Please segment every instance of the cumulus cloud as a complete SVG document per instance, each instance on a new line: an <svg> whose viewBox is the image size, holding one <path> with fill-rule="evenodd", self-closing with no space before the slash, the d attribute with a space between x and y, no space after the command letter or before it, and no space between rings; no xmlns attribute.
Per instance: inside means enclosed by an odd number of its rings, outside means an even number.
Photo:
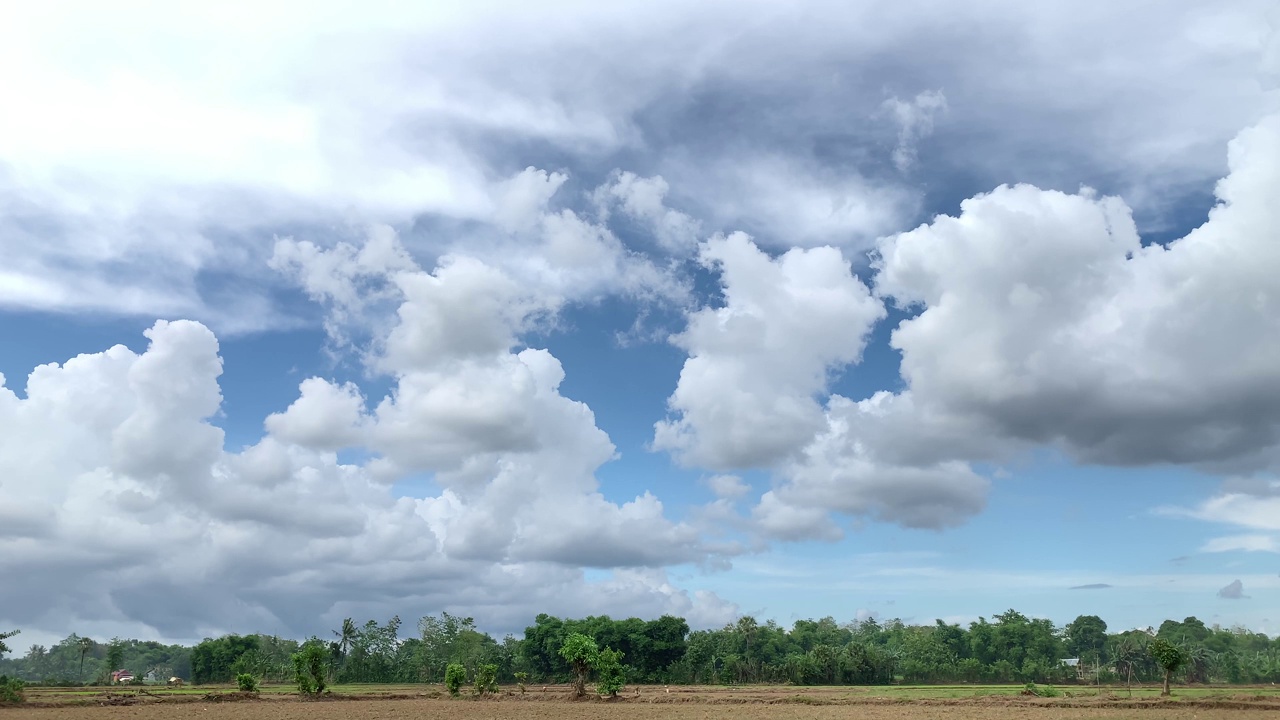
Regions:
<svg viewBox="0 0 1280 720"><path fill-rule="evenodd" d="M752 510L752 518L758 531L769 538L786 541L815 540L837 541L844 536L843 531L832 522L827 509L810 505L803 505L782 502L774 491L769 491L763 494L759 502Z"/></svg>
<svg viewBox="0 0 1280 720"><path fill-rule="evenodd" d="M781 473L787 482L777 491L780 498L799 506L828 509L914 528L936 529L958 525L984 509L990 483L961 459L919 464L895 462L875 448L870 436L859 432L858 424L867 421L861 416L851 422L844 413L859 415L855 404L845 398L833 396L827 426L803 451L802 455L786 464Z"/></svg>
<svg viewBox="0 0 1280 720"><path fill-rule="evenodd" d="M516 281L506 271L469 256L444 256L433 272L399 268L372 285L390 284L400 296L396 323L368 355L369 366L392 376L392 392L366 414L351 390L314 380L293 408L267 422L300 438L307 434L289 420L298 404L319 397L338 398L341 409L329 418L342 429L356 428L361 445L379 454L373 468L383 478L430 472L443 494L423 500L423 510L446 553L493 561L527 559L600 567L639 565L653 566L699 559L698 535L692 528L665 520L661 502L648 493L620 506L603 500L593 473L616 453L607 435L596 426L591 409L558 393L565 372L558 360L543 348L516 349L517 338L535 316L556 310L560 296L544 287ZM296 275L314 278L313 264L325 270L337 267L327 251L300 253L282 240L281 255L306 257ZM337 430L314 433L326 442ZM340 259L351 254L338 248Z"/></svg>
<svg viewBox="0 0 1280 720"><path fill-rule="evenodd" d="M1229 143L1230 173L1217 184L1218 202L1203 225L1169 245L1143 244L1125 202L1085 189L1074 195L1025 185L1005 186L962 202L958 217L942 216L913 230L883 238L873 262L875 297L862 298L863 285L826 248L768 258L741 235L704 244L703 259L721 272L725 304L690 313L688 329L673 340L690 354L669 404L674 416L657 424L654 447L671 451L684 463L715 469L762 467L773 469L781 483L758 509L758 518L781 516L775 508L827 509L918 527L939 528L961 522L984 508L989 483L969 466L974 461L997 460L1037 446L1052 445L1083 461L1116 465L1183 464L1212 471L1273 469L1280 454L1280 371L1268 358L1280 356L1280 317L1274 279L1280 258L1271 240L1280 229L1280 214L1270 199L1280 187L1280 116L1269 116ZM915 312L892 331L891 345L900 351L904 390L855 401L833 394L822 404L828 373L858 361L864 335L883 317L879 297ZM1275 530L1275 499L1238 492L1225 492L1186 515ZM759 524L766 534L792 539L805 522ZM828 268L823 281L803 276L801 258ZM815 525L814 537L833 537L831 530Z"/></svg>
<svg viewBox="0 0 1280 720"><path fill-rule="evenodd" d="M784 540L840 538L840 530L826 518L830 510L909 526L937 529L955 524L983 509L989 482L953 456L928 459L912 458L904 445L937 438L940 449L948 431L967 438L973 429L947 428L910 409L909 399L885 393L859 403L834 394L822 402L834 370L859 360L868 332L886 313L835 248L792 249L773 259L741 233L705 242L700 258L720 274L725 304L690 312L687 329L672 340L690 353L668 405L674 416L655 425L654 448L672 451L682 463L716 469L763 467L774 470L781 485L763 496L751 515L761 535Z"/></svg>
<svg viewBox="0 0 1280 720"><path fill-rule="evenodd" d="M1217 594L1219 598L1235 600L1242 599L1247 599L1249 596L1243 594L1243 583L1238 579L1233 581L1226 586L1220 589Z"/></svg>
<svg viewBox="0 0 1280 720"><path fill-rule="evenodd" d="M885 239L880 245L875 284L878 294L921 311L894 330L891 344L902 352L902 373L916 402L995 428L999 435L1030 442L1056 444L1082 460L1114 464L1183 463L1212 468L1267 466L1280 436L1280 369L1266 359L1280 354L1280 317L1273 273L1280 268L1280 253L1271 239L1280 229L1280 211L1271 199L1280 184L1280 116L1272 116L1239 134L1229 147L1231 173L1217 185L1218 204L1202 226L1168 246L1142 245L1127 208L1119 199L1041 190L1028 186L1006 186L963 202L959 217L941 217L917 229Z"/></svg>
<svg viewBox="0 0 1280 720"><path fill-rule="evenodd" d="M669 405L674 417L656 423L654 448L672 451L684 463L717 469L776 464L801 448L823 424L822 408L816 397L826 389L832 369L859 359L871 326L885 314L882 306L853 274L838 250L829 247L789 251L775 260L755 246L745 234L738 233L715 237L701 246L701 262L720 272L725 304L719 308L706 307L689 314L687 329L671 340L689 353Z"/></svg>
<svg viewBox="0 0 1280 720"><path fill-rule="evenodd" d="M146 333L151 343L141 355L120 346L33 371L23 399L0 385L0 468L4 468L4 529L0 533L0 570L25 582L0 591L6 621L38 629L82 622L92 627L144 627L143 634L183 639L226 630L314 632L317 620L355 611L388 614L410 607L463 607L483 621L513 629L536 611L636 613L679 612L714 624L730 618L737 609L710 593L686 593L667 581L662 565L706 561L710 552L695 529L666 517L662 503L648 492L620 505L603 498L593 472L615 454L588 407L558 394L564 370L547 350L513 347L524 318L507 303L485 304L476 283L500 293L505 276L474 261L444 261L432 274L399 262L365 262L368 248L320 250L296 244L280 248L293 272L330 306L367 306L360 297L365 287L399 302L396 320L366 356L371 368L392 375L393 391L371 408L356 385L307 378L292 406L265 419L266 435L239 454L223 448L223 432L209 421L220 408L218 343L212 332L194 321L159 322ZM421 472L432 473L438 493L420 498L396 497L388 483ZM340 462L335 451L351 446L375 456L365 464ZM581 566L618 570L603 580L585 581Z"/></svg>
<svg viewBox="0 0 1280 720"><path fill-rule="evenodd" d="M738 500L750 492L750 486L737 475L718 474L707 478L704 482L718 498L728 500Z"/></svg>

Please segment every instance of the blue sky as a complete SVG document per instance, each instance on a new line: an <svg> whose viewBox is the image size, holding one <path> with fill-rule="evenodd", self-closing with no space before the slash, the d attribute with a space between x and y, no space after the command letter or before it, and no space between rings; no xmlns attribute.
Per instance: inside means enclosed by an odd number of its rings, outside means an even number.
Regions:
<svg viewBox="0 0 1280 720"><path fill-rule="evenodd" d="M0 572L24 581L0 589L0 623L47 641L71 632L184 640L225 632L321 633L344 618L465 612L494 632L518 631L536 614L684 615L699 628L751 614L785 623L804 617L969 621L1013 608L1062 623L1089 612L1122 629L1186 617L1280 633L1280 300L1273 279L1279 269L1280 55L1273 2L1163 2L1084 11L1068 3L894 6L865 3L477 4L406 8L342 3L237 6L215 12L141 3L120 14L73 3L28 8L0 34L0 94L21 111L0 119Z"/></svg>

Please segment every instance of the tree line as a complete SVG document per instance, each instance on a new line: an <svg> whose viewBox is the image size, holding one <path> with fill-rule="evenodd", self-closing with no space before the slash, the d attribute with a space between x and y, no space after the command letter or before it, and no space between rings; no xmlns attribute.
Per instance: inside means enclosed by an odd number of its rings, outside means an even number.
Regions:
<svg viewBox="0 0 1280 720"><path fill-rule="evenodd" d="M445 613L420 619L415 632L406 633L398 616L384 623L347 620L328 637L301 641L265 635L230 635L207 639L191 647L117 638L103 644L74 634L50 648L33 644L22 657L0 658L0 674L34 683L67 684L109 682L110 671L122 669L161 682L173 675L197 684L228 683L245 674L266 682L296 682L302 656L317 683L440 683L450 679L470 683L583 683L585 665L562 652L574 635L591 640L608 661L621 667L617 678L631 684L663 683L700 684L790 683L800 685L919 683L1156 683L1168 676L1177 683L1280 683L1280 640L1239 628L1209 627L1195 617L1166 621L1157 628L1111 633L1102 618L1086 614L1061 627L1011 610L961 626L940 621L925 626L871 619L841 624L832 618L796 621L790 628L746 616L719 629L691 631L685 619L667 615L653 620L596 616L576 620L540 614L521 636L507 635L500 640L477 628L473 619Z"/></svg>

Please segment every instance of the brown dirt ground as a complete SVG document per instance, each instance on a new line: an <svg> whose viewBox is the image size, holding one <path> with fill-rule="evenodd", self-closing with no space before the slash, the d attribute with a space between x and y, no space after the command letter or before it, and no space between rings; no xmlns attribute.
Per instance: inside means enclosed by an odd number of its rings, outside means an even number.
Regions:
<svg viewBox="0 0 1280 720"><path fill-rule="evenodd" d="M0 707L0 720L171 720L178 717L205 720L647 720L669 719L676 720L850 720L969 720L977 718L997 720L1119 720L1141 716L1153 720L1274 720L1280 716L1280 704L1245 701L1203 701L1123 703L1065 703L1008 697L900 702L863 702L834 705L808 705L791 698L784 702L759 698L704 698L673 701L665 697L648 700L641 698L612 702L574 702L550 698L525 699L511 697L483 700L413 698L307 702L292 698L212 702L196 697L184 702L173 701L145 702L120 706Z"/></svg>

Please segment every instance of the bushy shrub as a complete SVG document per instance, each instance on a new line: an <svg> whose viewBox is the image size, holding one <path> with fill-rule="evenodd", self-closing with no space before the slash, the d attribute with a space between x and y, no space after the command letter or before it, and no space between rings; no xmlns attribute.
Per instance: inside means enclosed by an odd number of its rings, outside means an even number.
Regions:
<svg viewBox="0 0 1280 720"><path fill-rule="evenodd" d="M243 692L256 692L258 689L258 680L253 674L247 673L239 673L236 678L239 690Z"/></svg>
<svg viewBox="0 0 1280 720"><path fill-rule="evenodd" d="M496 664L481 664L476 671L474 685L477 694L480 695L496 692L498 688L496 678L498 667Z"/></svg>
<svg viewBox="0 0 1280 720"><path fill-rule="evenodd" d="M1038 685L1034 683L1027 683L1024 688L1022 694L1031 696L1051 698L1061 696L1056 687L1045 685Z"/></svg>
<svg viewBox="0 0 1280 720"><path fill-rule="evenodd" d="M515 672L514 675L519 689L521 693L525 693L528 679L528 672Z"/></svg>
<svg viewBox="0 0 1280 720"><path fill-rule="evenodd" d="M451 695L456 696L459 694L461 686L465 683L466 677L466 671L464 666L458 663L449 663L446 668L445 677L445 685Z"/></svg>
<svg viewBox="0 0 1280 720"><path fill-rule="evenodd" d="M25 683L20 679L0 675L0 703L20 703L25 701Z"/></svg>
<svg viewBox="0 0 1280 720"><path fill-rule="evenodd" d="M597 681L596 686L598 694L616 697L624 684L624 671L621 662L623 653L606 647L598 652L596 667Z"/></svg>
<svg viewBox="0 0 1280 720"><path fill-rule="evenodd" d="M326 665L328 658L328 654L323 646L317 643L309 643L292 656L295 671L296 679L300 693L305 696L316 696L322 694L326 688Z"/></svg>

